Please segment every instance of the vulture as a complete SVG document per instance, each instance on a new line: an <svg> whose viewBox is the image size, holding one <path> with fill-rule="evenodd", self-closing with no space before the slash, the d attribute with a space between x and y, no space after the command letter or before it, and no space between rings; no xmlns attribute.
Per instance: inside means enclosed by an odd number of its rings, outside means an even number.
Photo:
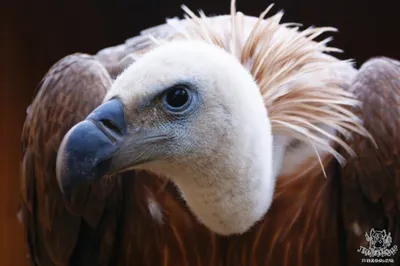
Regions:
<svg viewBox="0 0 400 266"><path fill-rule="evenodd" d="M158 266L347 266L371 264L400 265L397 249L400 241L400 62L386 57L373 57L357 68L352 60L343 60L331 55L341 50L327 45L331 38L319 38L326 33L336 31L330 27L312 27L304 29L298 23L281 23L282 11L267 16L272 4L258 18L238 13L232 0L229 15L206 16L201 10L198 16L184 5L185 17L168 19L165 24L149 28L120 45L104 49L93 55L78 53L67 56L53 65L40 83L27 114L22 132L21 181L21 214L29 260L32 265L112 266L129 265Z"/></svg>

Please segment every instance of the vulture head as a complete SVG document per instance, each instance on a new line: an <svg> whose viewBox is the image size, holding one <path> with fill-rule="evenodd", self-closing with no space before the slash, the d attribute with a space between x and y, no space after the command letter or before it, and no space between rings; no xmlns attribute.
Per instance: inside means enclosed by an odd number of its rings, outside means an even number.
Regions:
<svg viewBox="0 0 400 266"><path fill-rule="evenodd" d="M239 233L246 230L264 215L271 203L275 179L282 157L281 147L274 149L270 122L258 87L251 75L237 60L221 48L197 41L175 41L156 49L130 66L115 80L104 101L87 119L70 130L64 139L58 158L59 181L64 191L88 179L134 169L144 169L167 176L177 187L190 208L200 221L213 230L222 234Z"/></svg>
<svg viewBox="0 0 400 266"><path fill-rule="evenodd" d="M207 25L208 34L204 34L204 26L193 35L160 43L124 70L113 83L102 104L83 121L73 127L65 136L58 152L57 163L57 178L62 191L68 198L73 189L82 183L131 170L146 170L163 176L174 183L188 207L201 223L216 233L223 235L239 234L247 231L265 215L272 204L276 180L279 176L299 171L297 167L312 157L316 161L325 153L331 153L340 160L340 156L332 147L333 141L346 146L334 133L338 131L343 134L360 126L345 107L358 104L350 95L340 88L355 72L350 63L338 60L323 53L330 50L325 41L316 42L311 39L330 29L313 28L299 33L297 29L279 24L279 14L255 26L259 27L268 22L270 27L262 30L253 29L251 36L243 36L234 26L240 22L233 20L230 41ZM273 38L255 38L269 33ZM203 22L196 20L193 28Z"/></svg>

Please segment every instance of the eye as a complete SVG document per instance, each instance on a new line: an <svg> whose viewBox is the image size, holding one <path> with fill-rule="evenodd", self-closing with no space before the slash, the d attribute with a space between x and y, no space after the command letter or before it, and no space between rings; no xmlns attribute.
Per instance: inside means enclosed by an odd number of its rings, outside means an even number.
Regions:
<svg viewBox="0 0 400 266"><path fill-rule="evenodd" d="M168 90L163 94L162 99L163 104L166 109L171 112L181 112L185 110L190 106L192 100L192 96L191 93L186 87L182 86L177 86Z"/></svg>

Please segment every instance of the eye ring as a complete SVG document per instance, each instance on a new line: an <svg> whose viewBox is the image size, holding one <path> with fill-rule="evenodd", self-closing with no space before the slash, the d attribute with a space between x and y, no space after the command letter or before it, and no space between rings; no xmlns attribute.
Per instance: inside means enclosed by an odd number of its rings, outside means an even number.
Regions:
<svg viewBox="0 0 400 266"><path fill-rule="evenodd" d="M165 91L162 96L162 101L164 108L168 111L172 113L179 113L183 112L188 109L191 105L193 97L191 91L184 86L182 85L177 85Z"/></svg>

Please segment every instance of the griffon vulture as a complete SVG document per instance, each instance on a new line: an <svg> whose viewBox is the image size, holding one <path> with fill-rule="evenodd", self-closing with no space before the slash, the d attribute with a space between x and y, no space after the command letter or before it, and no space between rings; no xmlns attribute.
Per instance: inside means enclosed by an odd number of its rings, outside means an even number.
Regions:
<svg viewBox="0 0 400 266"><path fill-rule="evenodd" d="M334 28L310 28L300 31L298 23L281 24L282 11L265 19L269 8L258 18L236 12L233 0L230 15L207 17L201 11L199 17L184 6L187 18L167 20L166 24L149 29L121 45L105 49L94 55L74 54L61 59L46 74L28 111L22 134L21 188L22 214L30 260L33 265L58 265L241 266L283 265L310 266L360 265L372 258L360 251L361 247L369 248L366 236L371 230L385 230L392 253L381 262L400 263L395 249L400 242L400 126L400 62L386 58L373 58L356 70L351 61L340 60L328 54L340 50L326 46L329 39L315 41L318 36Z"/></svg>

